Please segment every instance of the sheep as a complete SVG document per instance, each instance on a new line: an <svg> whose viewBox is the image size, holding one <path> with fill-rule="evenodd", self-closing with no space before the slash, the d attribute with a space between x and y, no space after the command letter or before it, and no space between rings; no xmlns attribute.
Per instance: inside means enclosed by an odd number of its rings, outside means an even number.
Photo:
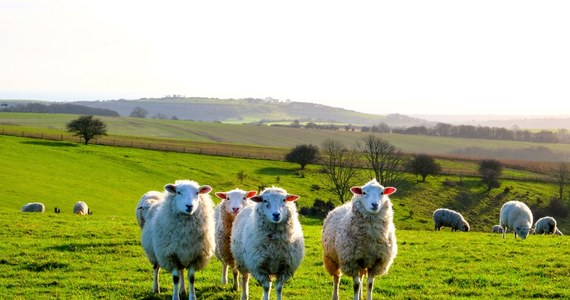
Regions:
<svg viewBox="0 0 570 300"><path fill-rule="evenodd" d="M451 231L455 231L459 230L467 233L471 229L468 223L459 212L445 208L439 208L434 211L433 216L434 225L437 232L443 227L451 227Z"/></svg>
<svg viewBox="0 0 570 300"><path fill-rule="evenodd" d="M300 197L296 195L287 193L284 189L274 186L270 188L265 188L261 193L250 198L255 203L244 208L242 212L237 215L231 232L231 249L238 269L242 276L241 285L242 289L241 300L248 300L249 292L248 287L250 274L263 286L263 299L268 300L273 278L274 279L277 299L281 300L283 284L292 276L299 266L304 256L304 238L295 203Z"/></svg>
<svg viewBox="0 0 570 300"><path fill-rule="evenodd" d="M215 195L222 200L215 208L215 217L216 229L215 233L216 243L216 248L215 255L222 263L222 284L227 284L227 279L228 267L232 268L233 280L233 289L238 290L238 270L231 252L231 238L230 240L232 226L237 215L242 211L244 207L248 206L250 202L248 199L256 195L256 191L246 191L239 189L235 189L227 192L216 192Z"/></svg>
<svg viewBox="0 0 570 300"><path fill-rule="evenodd" d="M503 239L506 235L506 230L509 229L513 231L516 240L518 234L522 240L526 239L531 229L533 222L533 218L532 213L528 206L520 201L513 200L507 202L502 205L500 212L500 224L503 228Z"/></svg>
<svg viewBox="0 0 570 300"><path fill-rule="evenodd" d="M492 233L502 233L503 231L503 227L502 229L501 225L494 225L492 228ZM508 233L511 231L507 229L507 233Z"/></svg>
<svg viewBox="0 0 570 300"><path fill-rule="evenodd" d="M89 214L89 210L88 206L85 202L81 201L77 201L79 202L76 202L73 208L73 210L74 214L83 215L87 215Z"/></svg>
<svg viewBox="0 0 570 300"><path fill-rule="evenodd" d="M555 234L557 230L557 224L556 220L552 217L546 216L536 221L534 229L534 234Z"/></svg>
<svg viewBox="0 0 570 300"><path fill-rule="evenodd" d="M149 191L142 196L137 204L135 212L136 216L137 222L141 230L143 229L144 225L150 218L150 208L156 205L160 201L164 199L164 195L162 192L154 191Z"/></svg>
<svg viewBox="0 0 570 300"><path fill-rule="evenodd" d="M557 235L561 235L562 237L563 233L557 228L556 227L555 234Z"/></svg>
<svg viewBox="0 0 570 300"><path fill-rule="evenodd" d="M141 230L142 231L146 223L148 223L155 213L159 203L164 200L164 193L156 191L149 191L142 196L139 201L136 207L135 212L137 222ZM160 293L159 276L160 267L156 259L150 260L149 258L151 264L153 265L153 287L152 289L154 293ZM180 289L185 291L183 274L182 272L181 277L181 285ZM153 245L149 245L149 249L150 247ZM142 235L141 240L142 242Z"/></svg>
<svg viewBox="0 0 570 300"><path fill-rule="evenodd" d="M374 276L387 274L397 254L397 244L393 219L393 211L392 204L388 196L397 190L393 187L384 187L378 183L375 178L362 186L355 186L350 189L353 194L352 200L332 210L326 217L323 223L322 236L323 258L325 268L333 278L333 289L332 300L339 300L339 284L342 273L353 277L354 300L359 299L362 295L362 283L364 275L367 275L367 299L372 300Z"/></svg>
<svg viewBox="0 0 570 300"><path fill-rule="evenodd" d="M173 280L173 300L177 300L184 291L179 285L180 280L183 276L184 269L188 269L189 299L196 299L194 284L195 272L205 268L214 254L215 249L214 204L209 194L212 189L209 185L199 185L195 181L187 180L178 180L173 184L165 185L164 199L157 202L156 210L143 226L141 242L147 258L154 263L156 271L157 266L171 272Z"/></svg>
<svg viewBox="0 0 570 300"><path fill-rule="evenodd" d="M43 203L39 202L30 202L32 203L28 203L22 206L20 210L22 212L38 212L43 213L45 210L45 206Z"/></svg>

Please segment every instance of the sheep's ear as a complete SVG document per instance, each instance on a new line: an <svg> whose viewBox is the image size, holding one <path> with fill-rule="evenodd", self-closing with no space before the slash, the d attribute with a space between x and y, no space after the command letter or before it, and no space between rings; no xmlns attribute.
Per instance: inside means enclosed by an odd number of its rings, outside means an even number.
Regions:
<svg viewBox="0 0 570 300"><path fill-rule="evenodd" d="M172 193L176 193L176 185L172 184L169 184L165 185L164 189L168 192Z"/></svg>
<svg viewBox="0 0 570 300"><path fill-rule="evenodd" d="M396 192L397 189L393 187L385 187L384 190L384 195L390 195Z"/></svg>
<svg viewBox="0 0 570 300"><path fill-rule="evenodd" d="M220 199L224 200L227 199L226 193L224 192L216 192L215 195L217 197Z"/></svg>
<svg viewBox="0 0 570 300"><path fill-rule="evenodd" d="M250 199L255 202L260 203L258 202L262 202L262 200L263 200L261 195L257 195L250 198Z"/></svg>
<svg viewBox="0 0 570 300"><path fill-rule="evenodd" d="M358 186L354 186L356 187L353 187L350 189L353 194L358 195L362 195L362 188Z"/></svg>
<svg viewBox="0 0 570 300"><path fill-rule="evenodd" d="M249 191L248 193L247 191L246 198L250 198L256 195L257 193L257 191Z"/></svg>
<svg viewBox="0 0 570 300"><path fill-rule="evenodd" d="M199 188L199 193L201 194L205 194L209 193L212 189L211 187L207 185L204 185Z"/></svg>
<svg viewBox="0 0 570 300"><path fill-rule="evenodd" d="M292 194L287 194L286 199L284 199L288 202L292 202L297 200L301 197L300 196Z"/></svg>

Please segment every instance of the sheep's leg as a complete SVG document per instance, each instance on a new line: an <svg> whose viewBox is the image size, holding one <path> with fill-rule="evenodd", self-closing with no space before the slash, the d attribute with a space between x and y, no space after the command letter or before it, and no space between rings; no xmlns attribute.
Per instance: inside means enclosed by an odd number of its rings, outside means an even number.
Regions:
<svg viewBox="0 0 570 300"><path fill-rule="evenodd" d="M360 299L361 291L361 277L360 275L356 275L354 276L353 277L353 287L354 295L353 299L355 300L359 300Z"/></svg>
<svg viewBox="0 0 570 300"><path fill-rule="evenodd" d="M180 287L179 291L180 295L184 295L184 294L186 291L185 284L184 273L184 269L180 269L179 271L180 281Z"/></svg>
<svg viewBox="0 0 570 300"><path fill-rule="evenodd" d="M367 300L372 300L373 289L374 281L374 276L371 276L369 273L367 283Z"/></svg>
<svg viewBox="0 0 570 300"><path fill-rule="evenodd" d="M227 284L227 280L228 266L226 263L222 263L222 274L221 283L223 284Z"/></svg>
<svg viewBox="0 0 570 300"><path fill-rule="evenodd" d="M160 266L157 264L159 263L155 263L153 267L153 285L152 290L153 288L153 293L159 294L160 292L159 280L159 276Z"/></svg>
<svg viewBox="0 0 570 300"><path fill-rule="evenodd" d="M180 300L179 293L179 282L180 280L179 275L179 271L178 269L174 269L172 270L173 288L173 293L172 300Z"/></svg>
<svg viewBox="0 0 570 300"><path fill-rule="evenodd" d="M192 267L188 269L188 275L189 289L188 294L189 292L189 300L196 300L195 287L194 288L195 276L195 271Z"/></svg>
<svg viewBox="0 0 570 300"><path fill-rule="evenodd" d="M237 268L237 267L233 268L232 269L233 281L233 285L232 289L236 291L237 291L239 286L238 283L238 278L239 272Z"/></svg>
<svg viewBox="0 0 570 300"><path fill-rule="evenodd" d="M336 275L334 275L333 278L333 291L332 300L339 300L339 290L340 276Z"/></svg>
<svg viewBox="0 0 570 300"><path fill-rule="evenodd" d="M269 297L272 283L269 277L262 279L260 282L263 288L263 295L262 300L269 300Z"/></svg>
<svg viewBox="0 0 570 300"><path fill-rule="evenodd" d="M506 234L506 227L503 227L502 233L503 239L505 238Z"/></svg>
<svg viewBox="0 0 570 300"><path fill-rule="evenodd" d="M284 280L277 280L275 285L276 293L276 299L278 300L282 300L282 291Z"/></svg>
<svg viewBox="0 0 570 300"><path fill-rule="evenodd" d="M242 291L241 300L247 300L248 298L249 291L248 287L249 277L249 273L243 273L242 276Z"/></svg>

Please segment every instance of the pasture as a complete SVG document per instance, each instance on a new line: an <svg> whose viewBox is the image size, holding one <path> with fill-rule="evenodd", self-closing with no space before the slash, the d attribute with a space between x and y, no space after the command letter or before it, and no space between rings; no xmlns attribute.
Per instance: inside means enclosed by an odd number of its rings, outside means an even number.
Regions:
<svg viewBox="0 0 570 300"><path fill-rule="evenodd" d="M140 232L135 219L135 207L141 195L150 190L161 190L164 185L177 179L188 178L210 185L218 192L238 187L257 190L261 186L277 185L302 196L298 205L310 207L316 198L327 200L335 198L326 188L317 167L311 165L303 176L299 176L296 165L283 162L210 156L70 143L4 136L0 136L1 173L0 235L3 241L0 245L0 295L7 299L171 299L171 277L165 272L161 273L162 295L156 296L151 293L152 269L145 257L139 242ZM516 198L532 204L553 194L556 190L548 184L505 180L504 185L514 185L514 191L506 193L501 189L486 193L476 178L463 178L461 186L449 187L442 183L459 179L450 177L430 177L426 183L410 185L393 194L399 253L388 275L375 282L374 298L407 299L527 299L569 299L570 252L568 236L531 236L525 241L515 240L511 234L504 241L500 235L486 232L497 222L500 203ZM285 299L329 299L333 283L322 266L320 239L321 220L302 217L306 246L306 256L295 277L284 286ZM203 299L239 299L239 294L220 284L221 265L214 257L208 268L197 275L198 298ZM461 209L475 232L453 234L447 229L437 232L432 231L431 212L439 206L451 206ZM22 204L38 200L46 204L46 214L19 213ZM87 201L94 215L81 217L71 214L72 205L79 200ZM342 299L349 299L352 294L352 280L344 276L341 283ZM253 280L251 284L251 299L259 298L262 290ZM236 176L240 170L247 175L242 184ZM53 214L54 207L60 207L61 214ZM568 224L561 222L563 232L567 232ZM314 192L314 184L323 188Z"/></svg>

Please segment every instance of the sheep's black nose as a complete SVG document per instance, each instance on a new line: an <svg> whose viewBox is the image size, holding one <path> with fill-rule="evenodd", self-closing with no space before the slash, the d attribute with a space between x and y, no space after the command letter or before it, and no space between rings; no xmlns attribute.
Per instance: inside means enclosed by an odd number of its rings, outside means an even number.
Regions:
<svg viewBox="0 0 570 300"><path fill-rule="evenodd" d="M278 221L280 217L280 213L273 213L273 219L277 221L277 219Z"/></svg>
<svg viewBox="0 0 570 300"><path fill-rule="evenodd" d="M371 205L373 210L377 210L378 208L378 204L376 203L374 203Z"/></svg>
<svg viewBox="0 0 570 300"><path fill-rule="evenodd" d="M187 212L191 212L193 207L192 205L186 205L186 210Z"/></svg>

